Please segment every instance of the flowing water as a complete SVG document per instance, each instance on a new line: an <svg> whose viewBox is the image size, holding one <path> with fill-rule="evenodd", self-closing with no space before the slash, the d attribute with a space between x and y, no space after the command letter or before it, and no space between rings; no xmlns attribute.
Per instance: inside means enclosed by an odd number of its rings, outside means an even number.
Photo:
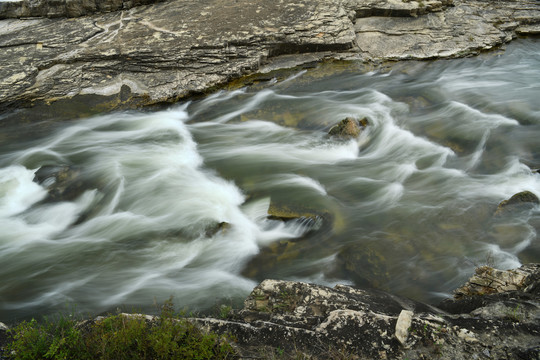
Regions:
<svg viewBox="0 0 540 360"><path fill-rule="evenodd" d="M242 299L263 278L293 279L331 285L338 283L377 287L424 301L439 301L470 276L475 266L487 263L505 269L540 260L540 208L535 206L494 215L500 202L525 189L540 197L540 140L540 41L521 40L510 45L506 52L459 60L403 63L369 72L360 72L355 64L327 65L253 87L216 93L201 100L180 104L158 112L121 112L64 122L34 121L2 130L0 159L0 320L7 321L50 312L75 303L80 311L96 313L124 306L145 309L174 295L174 303L202 310L218 303ZM329 126L348 116L369 119L370 124L357 140L340 140L326 136ZM304 215L288 221L267 215L269 207ZM31 131L38 125L47 131Z"/></svg>

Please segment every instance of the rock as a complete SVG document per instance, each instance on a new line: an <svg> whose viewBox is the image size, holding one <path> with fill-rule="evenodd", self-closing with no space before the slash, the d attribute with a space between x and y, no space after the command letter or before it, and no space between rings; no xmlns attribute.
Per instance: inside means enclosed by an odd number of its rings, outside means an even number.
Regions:
<svg viewBox="0 0 540 360"><path fill-rule="evenodd" d="M246 0L229 1L215 0L211 3L196 1L171 1L155 3L151 6L131 7L150 0L107 0L96 2L92 0L22 0L28 2L0 2L0 13L4 14L22 11L22 4L34 4L37 10L45 3L50 8L36 16L73 16L120 9L116 12L95 14L66 19L33 18L0 20L0 110L32 105L49 104L72 98L95 107L101 101L109 109L149 105L172 101L213 90L227 82L272 66L284 56L311 53L308 61L331 57L378 62L387 60L447 58L472 55L504 44L520 33L534 33L540 21L540 2L528 0L490 2L473 0L440 1L348 0L298 0L290 1L270 0L263 3ZM121 101L122 88L129 88L129 101Z"/></svg>
<svg viewBox="0 0 540 360"><path fill-rule="evenodd" d="M268 219L284 222L295 227L300 237L292 239L284 239L280 241L274 242L262 248L259 253L247 262L241 275L251 278L262 280L270 273L277 271L283 267L288 267L292 266L304 252L310 252L317 251L317 238L326 234L330 231L334 223L334 215L328 211L314 208L315 207L294 203L285 203L285 199L278 199L272 198L268 210Z"/></svg>
<svg viewBox="0 0 540 360"><path fill-rule="evenodd" d="M322 357L329 355L332 348L345 354L356 354L376 359L382 350L391 358L399 353L395 348L394 330L396 320L404 306L408 309L426 310L430 307L405 299L399 299L377 291L364 291L345 286L337 286L333 289L322 286L288 281L266 280L255 288L245 302L244 309L234 314L231 321L208 319L196 319L198 323L210 330L221 332L230 332L236 338L239 345L247 352L261 346L278 347L287 351L297 350Z"/></svg>
<svg viewBox="0 0 540 360"><path fill-rule="evenodd" d="M517 210L528 209L533 206L540 204L540 200L536 195L529 191L524 191L514 195L509 199L503 201L499 204L497 209L494 215L499 215L503 214L508 211Z"/></svg>
<svg viewBox="0 0 540 360"><path fill-rule="evenodd" d="M0 359L3 359L4 350L4 346L7 344L8 334L8 330L9 330L8 326L1 322L0 323Z"/></svg>
<svg viewBox="0 0 540 360"><path fill-rule="evenodd" d="M21 0L15 1L0 2L0 19L13 18L44 17L52 18L63 17L77 17L102 12L107 12L119 10L126 10L136 6L154 3L161 0L62 0Z"/></svg>
<svg viewBox="0 0 540 360"><path fill-rule="evenodd" d="M224 222L221 222L208 226L205 232L206 237L212 237L218 234L223 234L227 232L231 227L232 226L230 223Z"/></svg>
<svg viewBox="0 0 540 360"><path fill-rule="evenodd" d="M328 212L322 211L317 211L301 205L287 204L276 202L272 199L269 206L267 213L269 219L285 221L288 221L296 219L303 219L320 227L324 217L328 217L329 216Z"/></svg>
<svg viewBox="0 0 540 360"><path fill-rule="evenodd" d="M42 167L35 172L34 181L41 185L46 187L48 191L48 196L45 201L66 201L73 200L82 194L86 189L84 182L81 177L81 170L73 166L64 165L58 166L47 165Z"/></svg>
<svg viewBox="0 0 540 360"><path fill-rule="evenodd" d="M263 348L278 349L293 357L300 355L316 359L334 358L338 357L366 359L403 358L426 359L465 359L489 357L495 359L537 359L540 354L538 339L540 335L540 264L531 264L512 271L501 271L492 269L491 274L505 282L505 286L496 288L501 292L480 296L472 294L466 297L444 301L440 309L381 291L360 289L339 285L333 288L317 285L291 281L265 280L255 288L245 301L243 309L232 312L228 319L196 318L191 320L208 330L229 334L237 339L237 345L244 358L250 358ZM485 269L480 269L470 282L481 274L490 273ZM470 299L483 299L471 307ZM519 290L503 291L509 286L515 286ZM465 302L465 306L458 309L458 304Z"/></svg>
<svg viewBox="0 0 540 360"><path fill-rule="evenodd" d="M333 215L328 211L324 209L316 209L303 204L289 203L285 203L283 199L276 200L272 198L267 212L268 214L268 219L283 221L285 222L294 221L304 228L307 232L316 231L323 229L329 229L333 223Z"/></svg>
<svg viewBox="0 0 540 360"><path fill-rule="evenodd" d="M351 280L356 286L364 288L366 287L383 288L389 279L389 275L384 255L384 250L373 245L363 245L351 244L343 247L337 255L334 269L332 273L335 277L347 279Z"/></svg>
<svg viewBox="0 0 540 360"><path fill-rule="evenodd" d="M395 330L395 335L396 337L403 347L407 347L406 342L407 344L407 339L409 334L409 330L411 326L412 322L413 312L408 310L402 310L397 320Z"/></svg>
<svg viewBox="0 0 540 360"><path fill-rule="evenodd" d="M355 30L360 53L373 60L386 60L450 58L473 55L499 46L511 40L520 32L534 32L536 27L527 24L538 24L539 11L538 4L529 1L517 2L505 1L494 7L492 2L480 1L454 0L452 6L448 3L426 2L418 1L418 12L402 17L373 16L358 18L355 24ZM353 8L360 6L352 4ZM416 0L408 3L415 4Z"/></svg>
<svg viewBox="0 0 540 360"><path fill-rule="evenodd" d="M513 270L498 270L488 266L483 266L476 269L475 273L465 285L455 290L454 294L454 298L458 299L469 296L479 296L488 294L499 293L510 291L522 290L534 282L534 274L540 270L534 266L525 266L521 268Z"/></svg>
<svg viewBox="0 0 540 360"><path fill-rule="evenodd" d="M347 117L331 128L328 133L331 136L344 139L355 138L359 136L362 131L369 123L366 117L359 120L351 117Z"/></svg>

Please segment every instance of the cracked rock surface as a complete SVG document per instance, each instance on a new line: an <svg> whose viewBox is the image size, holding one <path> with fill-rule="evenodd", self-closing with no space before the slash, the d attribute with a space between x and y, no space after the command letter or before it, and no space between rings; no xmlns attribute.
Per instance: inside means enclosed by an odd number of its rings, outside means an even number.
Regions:
<svg viewBox="0 0 540 360"><path fill-rule="evenodd" d="M281 56L302 53L310 60L328 57L375 61L465 56L503 44L520 34L540 34L540 3L535 0L500 1L462 0L405 1L397 0L269 0L262 2L243 0L170 0L149 5L131 7L134 3L119 6L124 10L72 18L8 18L0 21L0 110L37 103L48 103L76 96L118 96L136 105L173 101L197 93L207 92L233 79L256 72L269 63L278 63ZM49 13L39 13L40 16L59 16Z"/></svg>
<svg viewBox="0 0 540 360"><path fill-rule="evenodd" d="M256 287L245 301L243 309L233 313L226 319L201 318L193 320L208 330L230 334L235 338L243 358L256 358L261 348L279 349L291 354L303 354L317 358L334 358L373 359L537 359L540 355L540 264L531 264L512 271L501 271L486 267L481 268L468 283L487 282L501 284L520 283L516 288L500 288L499 292L480 296L476 293L464 296L459 290L460 299L444 301L438 308L376 290L365 290L339 285L333 288L291 281L266 280Z"/></svg>

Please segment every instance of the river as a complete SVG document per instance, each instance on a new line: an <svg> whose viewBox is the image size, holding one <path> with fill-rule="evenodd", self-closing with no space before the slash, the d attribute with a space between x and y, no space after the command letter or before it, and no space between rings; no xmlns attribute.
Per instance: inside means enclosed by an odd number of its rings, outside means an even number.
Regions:
<svg viewBox="0 0 540 360"><path fill-rule="evenodd" d="M37 111L32 121L4 127L0 147L0 320L7 322L76 306L78 311L94 314L123 308L152 311L152 304L173 296L175 304L202 311L222 303L237 305L259 281L266 278L289 279L332 285L338 283L376 287L423 301L438 302L466 280L479 264L511 269L523 263L540 261L540 206L494 215L500 202L524 190L540 195L540 148L540 41L521 39L501 51L465 59L401 63L365 71L355 63L326 64L313 69L293 71L289 77L277 78L246 88L220 92L162 110L116 112L68 121L41 120ZM348 116L368 119L369 125L357 140L340 140L326 136L329 127ZM268 207L300 213L303 217L287 221L268 217ZM57 188L51 195L46 187ZM34 181L37 172L42 183Z"/></svg>

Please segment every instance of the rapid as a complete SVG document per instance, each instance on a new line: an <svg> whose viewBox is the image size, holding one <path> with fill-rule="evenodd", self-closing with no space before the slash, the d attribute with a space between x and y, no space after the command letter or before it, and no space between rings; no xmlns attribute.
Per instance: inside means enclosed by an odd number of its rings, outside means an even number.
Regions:
<svg viewBox="0 0 540 360"><path fill-rule="evenodd" d="M494 215L500 202L523 190L540 197L540 65L540 41L523 39L509 44L506 50L464 59L398 63L361 72L354 63L327 64L245 88L219 92L158 111L113 112L82 119L42 124L49 130L10 137L10 131L27 132L26 126L40 126L39 113L31 124L22 123L0 135L0 321L12 321L76 306L79 312L101 313L123 307L145 311L172 296L175 304L202 311L224 303L239 303L262 278L298 280L328 285L343 283L359 286L373 286L422 301L436 302L448 296L482 264L508 269L540 260L540 206ZM327 136L328 129L345 117L367 118L370 123L358 139L342 140ZM288 221L268 215L269 206L295 211L300 215Z"/></svg>

